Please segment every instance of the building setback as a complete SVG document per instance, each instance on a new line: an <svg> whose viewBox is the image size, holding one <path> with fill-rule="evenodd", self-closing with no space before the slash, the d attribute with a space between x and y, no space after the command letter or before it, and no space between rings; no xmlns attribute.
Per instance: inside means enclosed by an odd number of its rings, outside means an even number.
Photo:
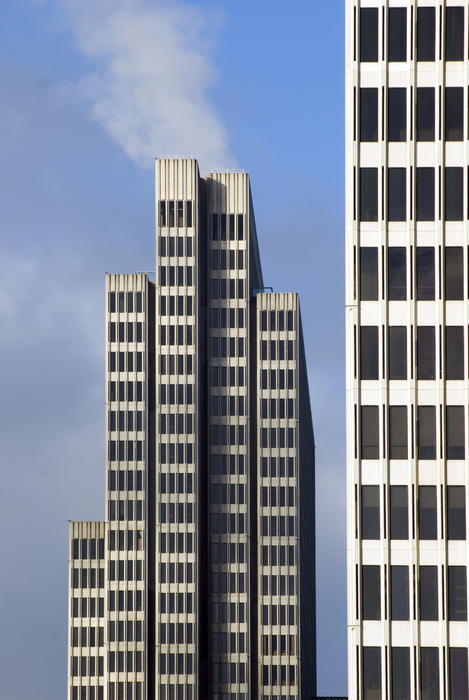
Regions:
<svg viewBox="0 0 469 700"><path fill-rule="evenodd" d="M348 0L346 26L346 154L347 486L349 693L350 699L468 699L467 563L468 412L469 388L468 363L468 243L468 129L468 0Z"/></svg>
<svg viewBox="0 0 469 700"><path fill-rule="evenodd" d="M164 158L156 160L156 281L145 274L106 274L106 522L70 523L69 649L68 700L247 700L251 698L310 698L316 695L314 463L314 442L298 296L264 290L248 174L243 172L215 172L200 178L197 162L189 158Z"/></svg>

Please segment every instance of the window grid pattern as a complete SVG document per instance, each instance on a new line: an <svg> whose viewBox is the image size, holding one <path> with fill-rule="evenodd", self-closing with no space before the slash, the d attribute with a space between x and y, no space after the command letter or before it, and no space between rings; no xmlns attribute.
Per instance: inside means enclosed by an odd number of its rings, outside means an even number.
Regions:
<svg viewBox="0 0 469 700"><path fill-rule="evenodd" d="M258 596L258 635L260 692L264 698L279 697L301 697L299 670L299 612L297 544L298 526L298 450L297 419L299 411L297 381L297 351L299 320L296 294L258 294L256 300L257 338L257 383L259 390L257 401L258 449Z"/></svg>
<svg viewBox="0 0 469 700"><path fill-rule="evenodd" d="M468 370L468 155L468 2L460 0L448 3L364 1L347 3L347 283L347 502L349 650L349 698L422 697L465 697L467 693L467 551L466 534Z"/></svg>
<svg viewBox="0 0 469 700"><path fill-rule="evenodd" d="M106 317L108 332L106 355L107 394L106 399L107 459L107 481L106 508L108 523L106 543L107 623L105 627L106 641L108 697L115 695L117 700L122 690L117 679L122 668L126 669L125 696L135 700L145 692L145 523L146 519L145 486L147 411L147 375L148 277L143 274L107 274L106 279ZM119 628L119 622L125 619L134 629L137 625L143 630L139 638L109 633L113 626Z"/></svg>
<svg viewBox="0 0 469 700"><path fill-rule="evenodd" d="M155 667L157 678L156 692L159 698L179 697L183 700L195 699L197 625L197 572L196 567L197 497L197 412L198 391L195 359L198 346L196 312L198 301L198 263L197 230L198 169L195 161L178 160L157 162L157 225L156 229L157 281L155 305L156 359L156 572L156 622L155 639L158 650Z"/></svg>
<svg viewBox="0 0 469 700"><path fill-rule="evenodd" d="M106 656L104 630L106 622L104 605L105 589L105 552L106 526L104 522L70 522L69 527L69 597L68 681L67 696L69 700L104 700L106 665Z"/></svg>
<svg viewBox="0 0 469 700"><path fill-rule="evenodd" d="M207 339L209 383L208 399L209 407L208 441L209 449L208 517L210 572L210 681L213 697L248 697L250 677L249 658L249 513L248 509L249 487L249 430L248 425L249 395L248 391L249 343L249 186L247 173L211 173L217 185L208 194L208 284L209 318ZM241 607L245 611L242 622L231 612Z"/></svg>

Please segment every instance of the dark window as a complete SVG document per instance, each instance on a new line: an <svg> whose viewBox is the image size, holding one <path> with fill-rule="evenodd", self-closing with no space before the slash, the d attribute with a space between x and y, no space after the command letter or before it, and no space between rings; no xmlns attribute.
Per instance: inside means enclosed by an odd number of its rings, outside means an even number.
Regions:
<svg viewBox="0 0 469 700"><path fill-rule="evenodd" d="M435 212L435 193L434 168L417 168L417 221L430 221L434 220Z"/></svg>
<svg viewBox="0 0 469 700"><path fill-rule="evenodd" d="M465 497L465 486L447 486L447 537L451 540L466 540L466 520Z"/></svg>
<svg viewBox="0 0 469 700"><path fill-rule="evenodd" d="M406 221L406 168L388 168L388 221Z"/></svg>
<svg viewBox="0 0 469 700"><path fill-rule="evenodd" d="M166 226L166 201L160 201L160 207L159 222L160 226Z"/></svg>
<svg viewBox="0 0 469 700"><path fill-rule="evenodd" d="M454 647L449 649L449 677L450 689L449 700L465 700L469 697L468 676L468 649Z"/></svg>
<svg viewBox="0 0 469 700"><path fill-rule="evenodd" d="M435 379L435 328L432 326L418 326L417 331L417 378L420 380L431 380Z"/></svg>
<svg viewBox="0 0 469 700"><path fill-rule="evenodd" d="M380 588L380 566L362 566L362 618L365 620L377 620L381 619Z"/></svg>
<svg viewBox="0 0 469 700"><path fill-rule="evenodd" d="M407 13L406 8L388 8L388 61L393 62L401 62L406 61L407 27Z"/></svg>
<svg viewBox="0 0 469 700"><path fill-rule="evenodd" d="M390 380L407 379L407 328L404 326L390 326L388 329L388 376Z"/></svg>
<svg viewBox="0 0 469 700"><path fill-rule="evenodd" d="M393 142L402 142L406 140L406 88L388 88L388 141Z"/></svg>
<svg viewBox="0 0 469 700"><path fill-rule="evenodd" d="M463 87L447 87L445 90L445 139L448 141L463 141L463 126L464 122L463 103Z"/></svg>
<svg viewBox="0 0 469 700"><path fill-rule="evenodd" d="M445 294L446 300L460 300L464 298L463 279L463 247L445 247Z"/></svg>
<svg viewBox="0 0 469 700"><path fill-rule="evenodd" d="M377 62L378 58L378 8L360 8L360 61L365 62Z"/></svg>
<svg viewBox="0 0 469 700"><path fill-rule="evenodd" d="M243 214L238 214L237 218L238 230L238 240L243 240L244 234L244 218ZM243 266L241 263L239 266L241 269Z"/></svg>
<svg viewBox="0 0 469 700"><path fill-rule="evenodd" d="M391 539L403 540L408 539L408 491L407 486L390 486L390 535Z"/></svg>
<svg viewBox="0 0 469 700"><path fill-rule="evenodd" d="M446 406L446 459L465 459L464 436L464 406Z"/></svg>
<svg viewBox="0 0 469 700"><path fill-rule="evenodd" d="M378 647L363 647L363 700L381 700L382 696L381 689L381 649Z"/></svg>
<svg viewBox="0 0 469 700"><path fill-rule="evenodd" d="M436 427L435 406L418 406L418 424L417 428L418 444L418 459L422 460L431 459L435 459L436 455Z"/></svg>
<svg viewBox="0 0 469 700"><path fill-rule="evenodd" d="M378 207L378 172L377 168L360 168L360 221L377 221Z"/></svg>
<svg viewBox="0 0 469 700"><path fill-rule="evenodd" d="M407 439L407 406L389 406L389 459L407 459L408 454Z"/></svg>
<svg viewBox="0 0 469 700"><path fill-rule="evenodd" d="M403 247L388 247L388 296L389 300L406 300L406 249Z"/></svg>
<svg viewBox="0 0 469 700"><path fill-rule="evenodd" d="M429 142L435 140L435 92L434 88L428 87L417 88L417 141Z"/></svg>
<svg viewBox="0 0 469 700"><path fill-rule="evenodd" d="M378 300L378 249L375 247L360 247L360 298L362 301L367 300Z"/></svg>
<svg viewBox="0 0 469 700"><path fill-rule="evenodd" d="M186 201L186 226L191 228L192 224L192 201Z"/></svg>
<svg viewBox="0 0 469 700"><path fill-rule="evenodd" d="M362 380L371 379L378 379L378 326L364 326L360 328L360 376Z"/></svg>
<svg viewBox="0 0 469 700"><path fill-rule="evenodd" d="M433 540L437 539L437 515L436 492L436 487L432 486L419 486L418 502L419 522L419 538L422 540Z"/></svg>
<svg viewBox="0 0 469 700"><path fill-rule="evenodd" d="M380 539L380 519L379 496L379 486L361 486L361 533L362 539L376 540Z"/></svg>
<svg viewBox="0 0 469 700"><path fill-rule="evenodd" d="M391 620L409 620L409 570L407 566L391 566Z"/></svg>
<svg viewBox="0 0 469 700"><path fill-rule="evenodd" d="M378 142L378 92L377 88L361 88L360 91L360 142Z"/></svg>
<svg viewBox="0 0 469 700"><path fill-rule="evenodd" d="M391 700L406 700L410 698L410 649L406 647L392 647L391 652L391 681L392 685Z"/></svg>
<svg viewBox="0 0 469 700"><path fill-rule="evenodd" d="M464 328L461 326L447 326L445 329L445 363L446 379L464 379Z"/></svg>
<svg viewBox="0 0 469 700"><path fill-rule="evenodd" d="M420 673L421 695L421 700L440 700L439 685L439 652L438 648L428 647L421 647L420 652Z"/></svg>
<svg viewBox="0 0 469 700"><path fill-rule="evenodd" d="M454 621L467 621L467 581L466 566L448 566L448 606L449 620Z"/></svg>
<svg viewBox="0 0 469 700"><path fill-rule="evenodd" d="M449 167L445 169L445 219L448 221L463 221L463 168L457 167Z"/></svg>
<svg viewBox="0 0 469 700"><path fill-rule="evenodd" d="M445 34L446 58L447 61L458 61L463 60L464 56L464 7L446 7L446 22L445 26L446 30Z"/></svg>
<svg viewBox="0 0 469 700"><path fill-rule="evenodd" d="M435 61L435 8L429 7L418 7L417 12L417 61Z"/></svg>
<svg viewBox="0 0 469 700"><path fill-rule="evenodd" d="M417 247L417 300L434 300L435 296L435 252L433 247Z"/></svg>
<svg viewBox="0 0 469 700"><path fill-rule="evenodd" d="M218 214L213 213L212 216L212 239L214 240L218 240Z"/></svg>
<svg viewBox="0 0 469 700"><path fill-rule="evenodd" d="M379 419L378 406L361 406L361 459L379 459Z"/></svg>
<svg viewBox="0 0 469 700"><path fill-rule="evenodd" d="M426 621L433 621L438 620L438 568L435 566L420 566L419 571L419 591L420 613L420 619Z"/></svg>
<svg viewBox="0 0 469 700"><path fill-rule="evenodd" d="M180 200L178 201L177 202L177 224L178 228L183 226L183 222L184 202Z"/></svg>

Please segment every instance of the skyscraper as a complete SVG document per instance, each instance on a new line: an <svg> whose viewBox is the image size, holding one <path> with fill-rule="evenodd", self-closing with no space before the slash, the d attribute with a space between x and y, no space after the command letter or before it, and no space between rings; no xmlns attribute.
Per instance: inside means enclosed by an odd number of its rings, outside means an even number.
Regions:
<svg viewBox="0 0 469 700"><path fill-rule="evenodd" d="M467 584L468 382L468 231L468 35L469 5L467 0L390 0L348 0L346 23L346 249L348 626L349 698L366 700L393 699L468 698L468 661Z"/></svg>
<svg viewBox="0 0 469 700"><path fill-rule="evenodd" d="M315 612L314 443L298 296L264 290L247 172L216 172L200 178L196 160L188 158L163 158L156 161L156 281L144 273L106 275L106 522L70 523L69 700L184 700L313 697L316 689Z"/></svg>

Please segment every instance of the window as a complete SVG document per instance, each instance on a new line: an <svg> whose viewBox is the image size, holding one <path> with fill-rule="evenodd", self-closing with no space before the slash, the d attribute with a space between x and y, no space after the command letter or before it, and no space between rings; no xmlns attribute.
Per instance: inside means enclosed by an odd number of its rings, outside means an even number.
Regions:
<svg viewBox="0 0 469 700"><path fill-rule="evenodd" d="M388 88L388 141L393 142L401 142L406 141L406 88Z"/></svg>
<svg viewBox="0 0 469 700"><path fill-rule="evenodd" d="M391 652L391 681L392 685L391 700L402 700L410 697L410 649L406 647L392 647Z"/></svg>
<svg viewBox="0 0 469 700"><path fill-rule="evenodd" d="M463 168L459 167L447 167L445 170L445 219L448 221L463 221Z"/></svg>
<svg viewBox="0 0 469 700"><path fill-rule="evenodd" d="M417 300L434 300L435 296L435 256L433 247L417 247Z"/></svg>
<svg viewBox="0 0 469 700"><path fill-rule="evenodd" d="M380 566L362 566L362 618L365 620L377 620L381 619L380 584Z"/></svg>
<svg viewBox="0 0 469 700"><path fill-rule="evenodd" d="M419 406L417 410L418 423L417 426L418 448L418 460L436 459L436 429L435 406Z"/></svg>
<svg viewBox="0 0 469 700"><path fill-rule="evenodd" d="M467 575L465 566L448 566L448 610L449 620L454 621L467 621Z"/></svg>
<svg viewBox="0 0 469 700"><path fill-rule="evenodd" d="M437 540L437 515L436 492L436 487L432 486L420 486L418 490L418 502L419 524L419 538L422 540Z"/></svg>
<svg viewBox="0 0 469 700"><path fill-rule="evenodd" d="M417 326L417 378L420 380L431 380L435 379L435 328L432 326Z"/></svg>
<svg viewBox="0 0 469 700"><path fill-rule="evenodd" d="M416 196L417 202L417 221L433 221L435 214L435 193L434 168L426 168L417 168L417 176L416 180L417 190Z"/></svg>
<svg viewBox="0 0 469 700"><path fill-rule="evenodd" d="M469 697L468 676L468 649L454 647L449 649L449 683L450 687L449 700L464 700Z"/></svg>
<svg viewBox="0 0 469 700"><path fill-rule="evenodd" d="M379 486L361 486L361 534L363 539L369 539L373 540L380 539L380 519L379 496Z"/></svg>
<svg viewBox="0 0 469 700"><path fill-rule="evenodd" d="M406 168L388 168L388 221L406 221Z"/></svg>
<svg viewBox="0 0 469 700"><path fill-rule="evenodd" d="M388 8L388 61L393 62L402 62L406 61L407 35L406 29L407 19L407 13L406 8Z"/></svg>
<svg viewBox="0 0 469 700"><path fill-rule="evenodd" d="M465 486L447 486L447 537L451 540L466 540L466 520L465 497Z"/></svg>
<svg viewBox="0 0 469 700"><path fill-rule="evenodd" d="M445 139L448 141L463 141L463 126L464 122L463 103L463 87L447 87L445 90Z"/></svg>
<svg viewBox="0 0 469 700"><path fill-rule="evenodd" d="M389 406L389 459L407 459L408 448L407 447L407 406Z"/></svg>
<svg viewBox="0 0 469 700"><path fill-rule="evenodd" d="M391 566L391 620L409 620L409 570L407 566Z"/></svg>
<svg viewBox="0 0 469 700"><path fill-rule="evenodd" d="M389 300L406 300L406 249L403 247L388 247L388 296Z"/></svg>
<svg viewBox="0 0 469 700"><path fill-rule="evenodd" d="M391 539L405 540L408 539L408 491L407 486L390 486L390 535Z"/></svg>
<svg viewBox="0 0 469 700"><path fill-rule="evenodd" d="M445 40L445 57L447 61L459 61L464 59L464 7L446 7Z"/></svg>
<svg viewBox="0 0 469 700"><path fill-rule="evenodd" d="M180 201L177 201L177 226L182 228L183 224L183 218L184 204L182 200L178 200Z"/></svg>
<svg viewBox="0 0 469 700"><path fill-rule="evenodd" d="M417 12L417 61L435 61L435 8L429 7L418 7Z"/></svg>
<svg viewBox="0 0 469 700"><path fill-rule="evenodd" d="M359 287L360 298L362 301L378 299L378 249L375 247L360 247L360 257L359 272L360 276Z"/></svg>
<svg viewBox="0 0 469 700"><path fill-rule="evenodd" d="M378 406L361 406L361 459L379 459L379 419Z"/></svg>
<svg viewBox="0 0 469 700"><path fill-rule="evenodd" d="M464 406L446 406L446 459L465 459L464 420Z"/></svg>
<svg viewBox="0 0 469 700"><path fill-rule="evenodd" d="M378 88L360 88L360 117L359 130L361 142L378 142Z"/></svg>
<svg viewBox="0 0 469 700"><path fill-rule="evenodd" d="M421 696L421 700L440 700L439 685L439 651L437 647L421 647L420 652L420 674Z"/></svg>
<svg viewBox="0 0 469 700"><path fill-rule="evenodd" d="M360 62L378 62L378 8L360 8Z"/></svg>
<svg viewBox="0 0 469 700"><path fill-rule="evenodd" d="M462 326L447 326L445 329L445 365L446 379L464 379L464 330Z"/></svg>
<svg viewBox="0 0 469 700"><path fill-rule="evenodd" d="M378 172L377 168L360 168L360 221L377 221L378 217Z"/></svg>
<svg viewBox="0 0 469 700"><path fill-rule="evenodd" d="M360 328L360 377L364 380L369 380L378 379L378 326L364 326Z"/></svg>
<svg viewBox="0 0 469 700"><path fill-rule="evenodd" d="M435 140L435 92L434 88L428 87L417 88L417 141L426 142L430 142Z"/></svg>
<svg viewBox="0 0 469 700"><path fill-rule="evenodd" d="M464 298L463 271L463 249L460 247L445 247L445 294L446 300L460 300Z"/></svg>
<svg viewBox="0 0 469 700"><path fill-rule="evenodd" d="M390 326L388 329L388 376L390 380L398 380L407 378L407 328L404 326Z"/></svg>
<svg viewBox="0 0 469 700"><path fill-rule="evenodd" d="M237 216L238 232L238 240L243 240L244 234L244 215L242 214L238 214ZM243 267L242 263L238 265L241 269Z"/></svg>
<svg viewBox="0 0 469 700"><path fill-rule="evenodd" d="M362 658L363 666L363 700L381 700L382 696L381 689L381 649L378 647L363 647L363 654Z"/></svg>
<svg viewBox="0 0 469 700"><path fill-rule="evenodd" d="M188 200L190 201L186 201L186 226L188 227L192 227L192 201Z"/></svg>
<svg viewBox="0 0 469 700"><path fill-rule="evenodd" d="M426 621L434 621L438 620L438 568L435 566L420 566L419 571L419 595L420 619Z"/></svg>

